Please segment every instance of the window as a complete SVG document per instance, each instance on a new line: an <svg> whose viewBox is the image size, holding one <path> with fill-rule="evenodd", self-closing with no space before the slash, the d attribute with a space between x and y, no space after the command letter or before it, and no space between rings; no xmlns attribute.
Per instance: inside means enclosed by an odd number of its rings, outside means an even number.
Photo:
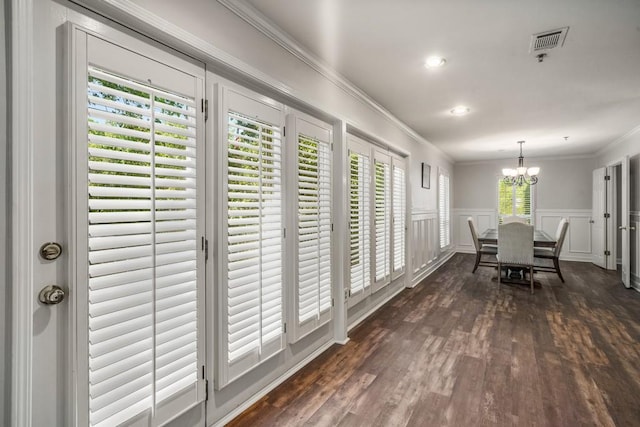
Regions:
<svg viewBox="0 0 640 427"><path fill-rule="evenodd" d="M394 157L392 160L393 174L393 190L392 194L393 222L393 279L404 273L406 264L406 182L405 161Z"/></svg>
<svg viewBox="0 0 640 427"><path fill-rule="evenodd" d="M450 225L450 181L448 173L441 169L439 169L438 176L438 207L439 221L440 249L445 248L451 244Z"/></svg>
<svg viewBox="0 0 640 427"><path fill-rule="evenodd" d="M371 179L370 164L370 149L365 142L349 137L349 192L350 260L349 305L353 305L363 299L370 292L371 280L371 251L370 247L371 219L371 194L370 183Z"/></svg>
<svg viewBox="0 0 640 427"><path fill-rule="evenodd" d="M226 121L225 132L227 138L224 159L224 178L223 217L225 221L222 234L223 278L221 305L221 325L225 331L222 337L220 362L219 385L225 385L260 363L278 353L284 345L283 294L283 204L281 134L282 110L280 106L268 104L225 88L223 94Z"/></svg>
<svg viewBox="0 0 640 427"><path fill-rule="evenodd" d="M297 184L295 201L296 255L295 270L296 285L294 299L294 312L296 317L292 337L295 342L332 318L332 270L331 266L332 246L331 236L332 232L332 152L331 148L332 134L331 126L300 113L291 114L287 130L292 129L291 135L293 140L291 146L295 151L292 156L296 161Z"/></svg>
<svg viewBox="0 0 640 427"><path fill-rule="evenodd" d="M80 137L75 151L77 226L77 261L78 377L78 424L97 426L121 425L143 417L147 424L162 424L204 398L204 383L199 374L203 362L202 327L203 268L204 256L198 245L203 230L200 209L203 198L201 164L203 135L199 132L203 116L196 107L196 97L201 93L203 80L80 32L76 40L86 51L87 64L77 63L77 133ZM152 82L160 75L165 79L162 89L127 73L133 69L143 70Z"/></svg>
<svg viewBox="0 0 640 427"><path fill-rule="evenodd" d="M504 217L511 216L519 216L527 219L528 223L532 223L532 218L533 194L532 187L526 183L520 186L516 185L508 185L500 178L497 183L498 197L498 217L499 223L502 223Z"/></svg>
<svg viewBox="0 0 640 427"><path fill-rule="evenodd" d="M374 291L390 283L391 273L391 235L392 231L391 226L392 222L391 179L391 159L389 155L374 150L374 198L374 280L375 286Z"/></svg>

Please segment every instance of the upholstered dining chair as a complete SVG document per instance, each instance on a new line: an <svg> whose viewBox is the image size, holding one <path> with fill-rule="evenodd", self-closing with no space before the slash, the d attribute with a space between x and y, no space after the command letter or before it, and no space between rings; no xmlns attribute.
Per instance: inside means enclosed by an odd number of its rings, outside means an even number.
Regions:
<svg viewBox="0 0 640 427"><path fill-rule="evenodd" d="M530 278L531 292L533 295L534 285L534 229L532 225L525 224L517 222L500 224L498 230L498 251L497 255L498 267L498 275L499 289L501 284L502 271L502 267L519 267L528 269Z"/></svg>
<svg viewBox="0 0 640 427"><path fill-rule="evenodd" d="M484 266L496 267L498 263L494 261L482 260L482 255L491 255L495 256L497 253L497 246L491 245L481 244L478 239L478 235L476 226L474 221L472 217L468 217L467 220L473 240L476 252L476 258L473 270L472 271L474 274L479 265Z"/></svg>
<svg viewBox="0 0 640 427"><path fill-rule="evenodd" d="M538 247L534 249L534 258L543 259L550 259L553 263L553 267L545 265L536 265L535 268L538 271L543 271L556 272L560 279L564 284L564 280L560 269L559 260L560 253L565 239L569 224L568 220L566 218L562 218L558 226L556 233L556 243L554 247L550 248L546 248Z"/></svg>
<svg viewBox="0 0 640 427"><path fill-rule="evenodd" d="M512 222L527 223L527 219L523 217L517 216L507 216L503 218L503 224L512 223Z"/></svg>

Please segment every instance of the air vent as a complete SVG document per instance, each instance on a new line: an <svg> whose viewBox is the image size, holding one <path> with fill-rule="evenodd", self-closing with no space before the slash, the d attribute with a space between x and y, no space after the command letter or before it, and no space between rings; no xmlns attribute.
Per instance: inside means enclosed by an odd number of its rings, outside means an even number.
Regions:
<svg viewBox="0 0 640 427"><path fill-rule="evenodd" d="M565 40L569 27L565 27L558 29L544 32L532 35L530 47L530 53L534 53L542 51L546 51L562 46Z"/></svg>

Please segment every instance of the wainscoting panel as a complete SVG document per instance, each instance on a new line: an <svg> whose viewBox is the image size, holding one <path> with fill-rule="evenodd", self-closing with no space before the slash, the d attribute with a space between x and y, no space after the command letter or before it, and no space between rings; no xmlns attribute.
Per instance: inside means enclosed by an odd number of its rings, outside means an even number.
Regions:
<svg viewBox="0 0 640 427"><path fill-rule="evenodd" d="M411 269L413 278L412 283L414 285L424 278L430 270L434 267L434 263L438 258L440 252L439 248L437 211L419 211L415 210L412 212L411 229Z"/></svg>
<svg viewBox="0 0 640 427"><path fill-rule="evenodd" d="M591 209L575 210L562 210L540 209L536 211L536 226L552 236L556 233L559 222L563 217L568 219L569 226L563 247L561 253L561 259L575 261L591 262Z"/></svg>
<svg viewBox="0 0 640 427"><path fill-rule="evenodd" d="M640 211L632 211L630 214L630 219L629 223L632 228L636 228L630 230L630 264L631 284L636 290L640 291Z"/></svg>
<svg viewBox="0 0 640 427"><path fill-rule="evenodd" d="M453 234L457 252L475 253L475 250L467 220L471 216L474 220L479 234L490 228L497 228L496 211L492 209L454 209L453 212L452 224L454 228Z"/></svg>

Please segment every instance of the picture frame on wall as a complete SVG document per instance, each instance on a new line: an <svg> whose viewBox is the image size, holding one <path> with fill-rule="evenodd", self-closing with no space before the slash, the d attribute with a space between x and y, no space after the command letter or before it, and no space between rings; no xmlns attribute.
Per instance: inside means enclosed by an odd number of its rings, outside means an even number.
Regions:
<svg viewBox="0 0 640 427"><path fill-rule="evenodd" d="M429 189L430 187L430 177L431 167L430 165L423 162L421 165L422 175L422 188Z"/></svg>

